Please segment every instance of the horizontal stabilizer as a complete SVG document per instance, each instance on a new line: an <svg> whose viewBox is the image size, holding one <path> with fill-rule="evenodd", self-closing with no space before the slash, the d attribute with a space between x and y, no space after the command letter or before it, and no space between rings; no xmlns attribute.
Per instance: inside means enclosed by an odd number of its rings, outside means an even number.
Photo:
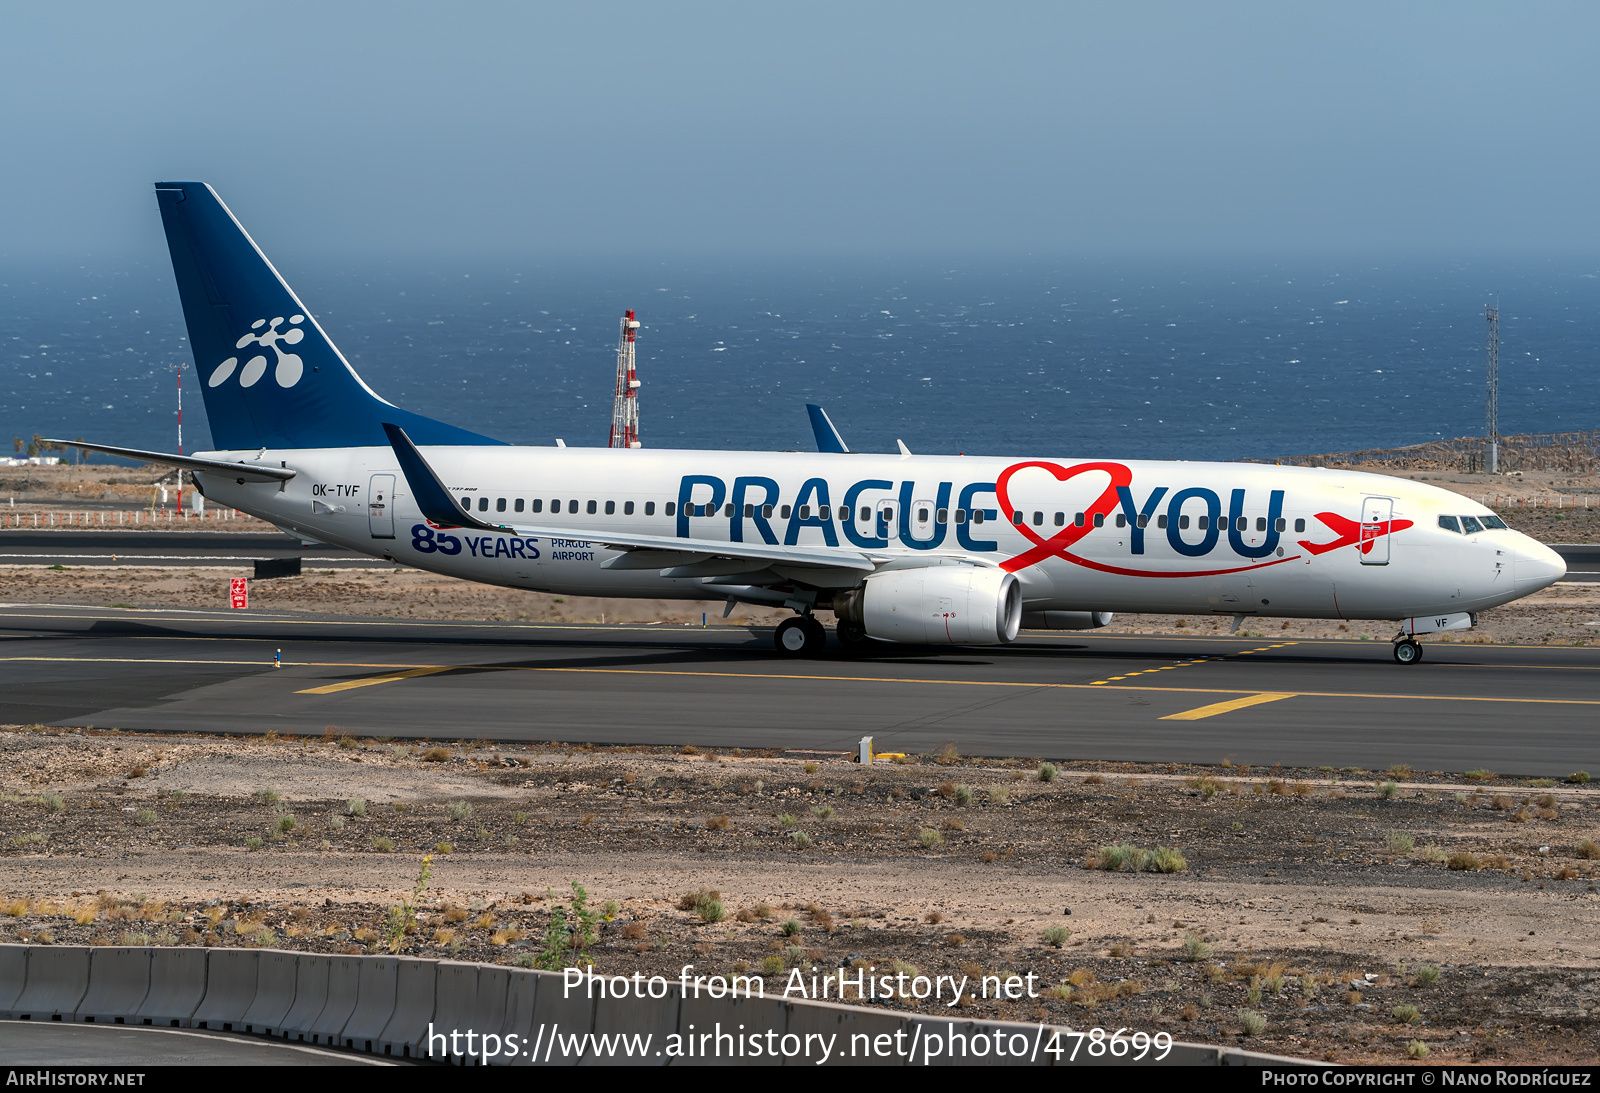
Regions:
<svg viewBox="0 0 1600 1093"><path fill-rule="evenodd" d="M193 457L129 448L62 440L43 440L47 444L71 447L121 457L197 471L213 472L249 481L285 481L296 476L296 471L283 467L241 461L235 462Z"/></svg>

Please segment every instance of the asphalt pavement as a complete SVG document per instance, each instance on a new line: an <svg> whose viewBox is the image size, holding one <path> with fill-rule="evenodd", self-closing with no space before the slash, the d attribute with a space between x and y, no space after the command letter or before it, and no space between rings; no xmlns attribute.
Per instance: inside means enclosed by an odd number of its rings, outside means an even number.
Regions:
<svg viewBox="0 0 1600 1093"><path fill-rule="evenodd" d="M1600 773L1600 647L1509 646L1429 641L1421 664L1396 665L1386 641L1313 641L1029 632L1007 647L932 650L884 644L856 657L832 647L821 660L791 660L775 653L767 628L420 622L190 610L125 610L12 604L0 608L0 722L159 731L316 734L332 724L363 735L408 738L762 747L849 752L869 733L880 751L928 752L952 741L963 754L1086 760L1383 768L1401 762L1423 769L1563 777L1580 768Z"/></svg>

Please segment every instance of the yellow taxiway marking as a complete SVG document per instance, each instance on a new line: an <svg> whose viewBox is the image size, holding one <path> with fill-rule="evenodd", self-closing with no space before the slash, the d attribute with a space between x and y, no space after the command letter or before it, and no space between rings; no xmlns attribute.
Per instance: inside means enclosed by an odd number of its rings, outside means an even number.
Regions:
<svg viewBox="0 0 1600 1093"><path fill-rule="evenodd" d="M467 663L444 665L426 665L338 662L285 662L284 667L349 669L364 668L393 671L426 670L419 675L459 670L653 676L818 682L865 683L936 686L1004 688L1026 690L1090 690L1099 685L1091 684L980 680L922 679L898 677L742 672L720 672L693 670L565 667ZM1600 707L1600 700L1479 696L1452 694L1300 691L1286 694L1296 697L1363 699L1385 701L1423 701ZM202 660L190 658L108 658L17 656L0 658L0 662L178 664L191 667L216 664L267 669L270 660ZM1211 695L1255 695L1263 692L1242 688L1157 686L1126 683L1101 689L1138 692Z"/></svg>
<svg viewBox="0 0 1600 1093"><path fill-rule="evenodd" d="M1266 692L1215 703L1161 717L1160 720L1198 720L1265 703L1296 697L1295 693Z"/></svg>
<svg viewBox="0 0 1600 1093"><path fill-rule="evenodd" d="M451 666L429 666L415 668L390 674L353 680L296 691L297 694L327 694L443 672L454 670Z"/></svg>

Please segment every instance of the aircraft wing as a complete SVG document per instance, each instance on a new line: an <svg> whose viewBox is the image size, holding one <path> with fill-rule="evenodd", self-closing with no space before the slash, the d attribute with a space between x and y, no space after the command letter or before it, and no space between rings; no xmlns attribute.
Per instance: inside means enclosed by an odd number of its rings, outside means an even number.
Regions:
<svg viewBox="0 0 1600 1093"><path fill-rule="evenodd" d="M439 526L471 528L490 532L596 542L610 548L628 551L662 551L678 557L661 559L661 568L671 568L688 562L687 555L750 560L756 570L773 563L799 566L872 572L876 567L873 558L851 550L744 543L661 536L599 532L591 528L575 528L552 525L499 524L482 521L460 507L402 428L388 423L383 424L412 493L425 517ZM655 568L651 566L631 565L626 568Z"/></svg>
<svg viewBox="0 0 1600 1093"><path fill-rule="evenodd" d="M75 441L45 439L45 443L70 447L191 470L217 473L246 481L285 481L296 476L296 471L283 467L259 463L233 462Z"/></svg>

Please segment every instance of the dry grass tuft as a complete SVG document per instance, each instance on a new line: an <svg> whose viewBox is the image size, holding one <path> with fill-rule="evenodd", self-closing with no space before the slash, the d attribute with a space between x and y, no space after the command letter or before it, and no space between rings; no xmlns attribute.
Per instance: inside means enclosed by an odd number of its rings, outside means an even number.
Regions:
<svg viewBox="0 0 1600 1093"><path fill-rule="evenodd" d="M729 815L723 814L708 818L706 822L706 826L709 830L718 831L727 831L731 829L731 821Z"/></svg>
<svg viewBox="0 0 1600 1093"><path fill-rule="evenodd" d="M451 757L449 750L442 747L433 747L424 751L421 757L424 762L448 762Z"/></svg>

